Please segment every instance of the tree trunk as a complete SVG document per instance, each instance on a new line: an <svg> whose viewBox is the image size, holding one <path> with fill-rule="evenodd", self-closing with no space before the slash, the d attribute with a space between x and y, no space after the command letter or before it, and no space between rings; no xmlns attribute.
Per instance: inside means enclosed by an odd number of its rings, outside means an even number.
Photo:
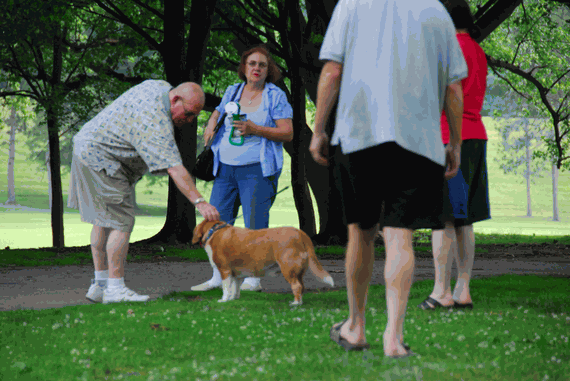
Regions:
<svg viewBox="0 0 570 381"><path fill-rule="evenodd" d="M51 180L52 200L50 205L51 213L51 220L53 240L53 247L58 248L64 247L63 203L61 177L59 131L59 122L58 117L62 109L61 104L63 96L61 79L62 75L63 59L63 36L68 35L64 27L64 30L56 30L54 37L52 74L50 84L50 96L46 101L45 108L47 117L48 137L49 160L51 172Z"/></svg>
<svg viewBox="0 0 570 381"><path fill-rule="evenodd" d="M164 26L165 36L161 53L164 63L168 82L174 86L186 81L191 81L202 84L203 69L213 14L215 9L216 1L193 1L190 13L190 28L187 39L185 41L185 27L184 0L170 0L164 3ZM187 243L191 241L194 227L196 226L196 213L195 208L177 188L173 180L169 177L168 202L166 220L162 229L154 237L136 243ZM175 139L181 155L183 165L189 170L195 165L196 157L196 142L197 122L195 121L190 125L175 129Z"/></svg>
<svg viewBox="0 0 570 381"><path fill-rule="evenodd" d="M48 204L51 211L52 199L52 193L53 195L52 188L51 180L52 178L51 173L50 160L49 151L50 153L49 146L45 157L45 161L44 163L46 166L48 181Z"/></svg>
<svg viewBox="0 0 570 381"><path fill-rule="evenodd" d="M8 198L4 205L17 205L15 191L15 179L14 175L15 157L15 138L17 126L17 122L16 107L12 106L11 114L8 120L8 124L10 128L9 153L7 169L7 184Z"/></svg>
<svg viewBox="0 0 570 381"><path fill-rule="evenodd" d="M532 217L531 194L531 160L532 158L530 150L530 139L528 127L528 118L525 126L526 142L525 146L526 156L526 174L527 198L527 217Z"/></svg>
<svg viewBox="0 0 570 381"><path fill-rule="evenodd" d="M552 174L553 196L553 221L560 221L559 217L558 202L558 178L559 170L555 162L552 165Z"/></svg>
<svg viewBox="0 0 570 381"><path fill-rule="evenodd" d="M306 155L309 146L303 146L301 132L306 123L305 111L306 97L306 93L300 69L295 62L289 69L291 73L291 96L293 104L293 128L294 134L292 143L293 149L291 157L291 180L294 200L298 216L300 229L313 238L316 234L316 227L315 218L312 200L306 178L306 173L305 164L307 159L312 160L311 156ZM303 17L298 2L287 3L288 17L291 21L291 33L285 44L289 45L289 50L292 56L297 56L301 50L303 42L299 17ZM287 13L283 12L285 16Z"/></svg>
<svg viewBox="0 0 570 381"><path fill-rule="evenodd" d="M58 119L53 109L48 108L47 112L48 118L47 122L48 126L49 156L49 161L51 173L51 182L52 198L50 206L51 212L51 219L53 247L58 248L64 247L63 203L61 179L60 162L60 152L58 128Z"/></svg>
<svg viewBox="0 0 570 381"><path fill-rule="evenodd" d="M528 147L527 148L527 173L526 177L527 199L527 217L532 217L531 195L531 187L530 166L530 151Z"/></svg>

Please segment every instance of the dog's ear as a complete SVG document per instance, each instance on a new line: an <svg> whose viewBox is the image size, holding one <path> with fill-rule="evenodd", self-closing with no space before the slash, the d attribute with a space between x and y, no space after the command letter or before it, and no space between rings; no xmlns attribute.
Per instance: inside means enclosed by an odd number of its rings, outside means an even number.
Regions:
<svg viewBox="0 0 570 381"><path fill-rule="evenodd" d="M192 244L194 244L198 243L201 239L203 235L203 233L201 230L202 223L196 226L193 232L193 235Z"/></svg>

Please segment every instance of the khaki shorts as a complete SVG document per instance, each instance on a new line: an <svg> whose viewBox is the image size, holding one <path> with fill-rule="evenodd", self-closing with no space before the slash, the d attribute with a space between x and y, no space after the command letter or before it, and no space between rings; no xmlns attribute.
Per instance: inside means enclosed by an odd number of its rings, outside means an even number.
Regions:
<svg viewBox="0 0 570 381"><path fill-rule="evenodd" d="M79 209L81 220L94 225L124 232L133 232L135 215L132 197L133 186L127 180L108 176L104 170L99 172L93 170L82 163L78 157L74 155L72 160L68 204L69 208Z"/></svg>

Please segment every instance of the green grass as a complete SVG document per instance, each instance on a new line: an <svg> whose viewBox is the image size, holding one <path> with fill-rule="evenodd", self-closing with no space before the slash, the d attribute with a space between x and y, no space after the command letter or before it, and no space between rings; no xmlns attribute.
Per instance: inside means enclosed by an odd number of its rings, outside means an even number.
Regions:
<svg viewBox="0 0 570 381"><path fill-rule="evenodd" d="M238 301L218 303L222 291L174 293L145 304L85 305L55 309L0 312L0 379L7 380L255 380L555 380L565 380L570 372L570 348L568 341L570 318L569 279L508 275L471 281L475 302L474 311L422 311L414 307L432 290L433 281L416 282L412 287L405 328L405 340L419 356L397 361L383 357L382 336L386 323L385 287L371 286L367 311L367 340L373 345L368 353L346 353L329 340L329 327L347 316L346 290L306 294L303 307L290 308L291 294L247 293Z"/></svg>
<svg viewBox="0 0 570 381"><path fill-rule="evenodd" d="M567 171L560 173L559 184L559 198L560 222L549 221L552 215L552 201L551 180L548 172L532 186L533 208L534 218L523 217L526 213L526 189L521 176L511 174L504 174L500 168L499 135L496 124L491 118L485 117L484 122L487 128L489 139L488 148L491 212L493 219L475 224L475 233L511 235L564 236L570 233L570 177ZM0 206L0 247L23 248L48 247L52 245L50 213L19 211ZM16 165L16 194L18 203L27 207L45 210L49 208L47 176L44 167L28 159L27 148L22 140L23 134L17 134ZM131 240L133 242L153 236L163 227L165 217L167 194L167 185L150 186L146 178L137 187L137 201L145 214L137 217L134 231ZM278 196L271 211L270 226L298 226L298 219L295 209L291 187ZM80 246L89 244L90 225L80 222L77 210L65 208L64 224L66 246ZM284 169L279 182L279 189L291 184L290 159L286 153ZM7 199L6 165L0 166L0 204ZM3 133L0 137L0 153L7 158L7 135ZM69 178L65 168L62 181L65 204L66 204ZM206 198L209 198L211 184L199 182L198 187ZM243 226L243 219L238 219L236 225Z"/></svg>

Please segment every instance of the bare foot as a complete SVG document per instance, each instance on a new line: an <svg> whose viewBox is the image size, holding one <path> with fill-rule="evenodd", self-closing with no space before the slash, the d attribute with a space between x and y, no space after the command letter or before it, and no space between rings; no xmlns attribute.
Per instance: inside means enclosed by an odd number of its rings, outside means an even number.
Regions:
<svg viewBox="0 0 570 381"><path fill-rule="evenodd" d="M401 341L402 339L401 337L397 337L397 335L388 335L385 331L383 338L384 352L386 356L404 356L409 353L403 346Z"/></svg>
<svg viewBox="0 0 570 381"><path fill-rule="evenodd" d="M350 343L359 345L366 344L365 331L364 327L354 327L354 330L350 330L351 319L348 319L341 328L340 332L340 336ZM338 324L334 326L338 328ZM341 324L343 323L338 323Z"/></svg>

